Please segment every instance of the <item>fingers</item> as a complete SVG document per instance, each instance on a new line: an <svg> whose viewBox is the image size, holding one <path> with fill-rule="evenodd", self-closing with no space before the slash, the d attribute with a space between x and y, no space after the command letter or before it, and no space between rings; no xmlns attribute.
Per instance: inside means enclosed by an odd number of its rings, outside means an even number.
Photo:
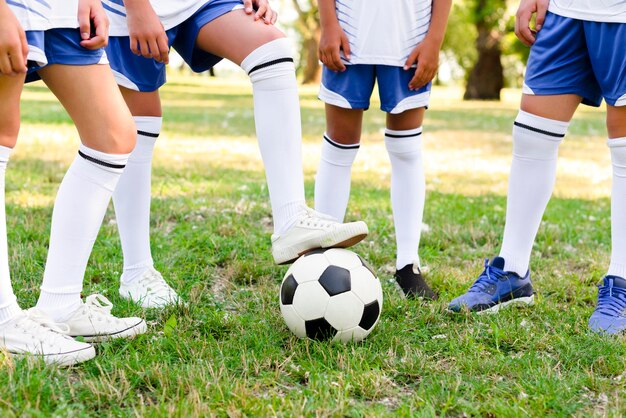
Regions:
<svg viewBox="0 0 626 418"><path fill-rule="evenodd" d="M515 33L519 40L526 45L529 46L533 44L535 40L535 36L529 26L532 14L531 9L524 9L520 8L516 14L515 27Z"/></svg>
<svg viewBox="0 0 626 418"><path fill-rule="evenodd" d="M91 9L83 2L79 2L78 15L77 13L80 34L83 41L86 41L90 39L91 27L91 19L90 15Z"/></svg>
<svg viewBox="0 0 626 418"><path fill-rule="evenodd" d="M15 45L14 47L9 50L8 56L11 66L12 72L16 74L26 72L27 68L25 62L21 49L19 45Z"/></svg>
<svg viewBox="0 0 626 418"><path fill-rule="evenodd" d="M263 2L262 1L259 5L257 10L254 16L254 20L256 21L262 19L260 18L264 18L266 13L268 10L268 8L267 3Z"/></svg>
<svg viewBox="0 0 626 418"><path fill-rule="evenodd" d="M28 42L24 31L20 31L21 52L23 60L24 67L25 71L26 69L28 58L28 50L29 52Z"/></svg>
<svg viewBox="0 0 626 418"><path fill-rule="evenodd" d="M7 75L7 76L14 75L15 75L15 73L13 69L11 61L10 56L7 52L6 54L0 54L0 74Z"/></svg>
<svg viewBox="0 0 626 418"><path fill-rule="evenodd" d="M536 19L536 26L535 24L536 31L540 31L543 26L547 12L548 7L548 3L546 2L538 2L537 6Z"/></svg>
<svg viewBox="0 0 626 418"><path fill-rule="evenodd" d="M418 55L419 55L419 47L411 51L403 67L405 69L403 70L408 70L416 63Z"/></svg>
<svg viewBox="0 0 626 418"><path fill-rule="evenodd" d="M138 38L134 35L130 35L130 48L134 55L141 55L140 46L140 42Z"/></svg>
<svg viewBox="0 0 626 418"><path fill-rule="evenodd" d="M84 47L91 50L99 49L107 46L108 42L108 32L109 22L104 11L98 8L89 10L89 15L92 15L92 18L88 20L90 22L87 30L88 34L87 40L84 38L82 26L81 29L81 36L84 40L79 44ZM88 35L92 33L92 23L93 25L93 36Z"/></svg>
<svg viewBox="0 0 626 418"><path fill-rule="evenodd" d="M254 12L252 0L244 0L244 9L245 13L250 15L251 14Z"/></svg>
<svg viewBox="0 0 626 418"><path fill-rule="evenodd" d="M350 44L347 35L344 33L342 33L341 40L341 48L343 51L345 57L349 62L351 53L350 47ZM343 62L342 65L343 67ZM344 68L345 70L345 65Z"/></svg>
<svg viewBox="0 0 626 418"><path fill-rule="evenodd" d="M157 42L158 44L158 48L160 52L160 60L156 60L159 61L165 63L163 64L168 64L169 62L169 52L168 41L167 37L164 33L163 35L158 37Z"/></svg>

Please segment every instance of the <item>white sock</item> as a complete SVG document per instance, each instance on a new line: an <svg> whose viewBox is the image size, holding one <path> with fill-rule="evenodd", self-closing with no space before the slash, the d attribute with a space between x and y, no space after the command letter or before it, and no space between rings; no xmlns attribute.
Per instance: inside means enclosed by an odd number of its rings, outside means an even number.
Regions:
<svg viewBox="0 0 626 418"><path fill-rule="evenodd" d="M283 38L269 42L255 50L242 61L241 66L249 75L253 86L255 125L262 158L264 163L274 222L274 231L280 234L289 228L300 213L305 202L301 149L301 128L300 109L297 84L291 50L287 39Z"/></svg>
<svg viewBox="0 0 626 418"><path fill-rule="evenodd" d="M351 169L359 148L359 144L347 145L337 143L325 133L321 149L321 157L315 180L315 209L323 213L331 216L343 223L350 195L351 179Z"/></svg>
<svg viewBox="0 0 626 418"><path fill-rule="evenodd" d="M612 246L611 259L607 275L612 275L626 278L626 137L611 139L607 142L611 153L613 174L612 181L611 208L611 226Z"/></svg>
<svg viewBox="0 0 626 418"><path fill-rule="evenodd" d="M81 144L77 156L68 170L58 190L52 217L49 248L40 297L36 305L55 320L63 320L81 305L80 297L86 265L103 219L110 199L130 154L109 154L91 149Z"/></svg>
<svg viewBox="0 0 626 418"><path fill-rule="evenodd" d="M21 311L17 303L12 287L9 267L5 204L5 173L12 149L4 146L0 146L0 324L4 323L10 320Z"/></svg>
<svg viewBox="0 0 626 418"><path fill-rule="evenodd" d="M425 198L425 178L422 160L422 127L416 129L400 131L385 129L385 145L389 155L391 166L391 200L396 237L397 253L396 268L400 269L407 265L415 262L419 265L419 258L418 253Z"/></svg>
<svg viewBox="0 0 626 418"><path fill-rule="evenodd" d="M150 212L151 190L151 166L154 147L162 125L162 117L134 117L137 130L137 143L129 158L125 169L119 180L113 196L113 200L124 258L124 270L121 278L122 282L128 283L136 279L148 268L154 266L150 246Z"/></svg>
<svg viewBox="0 0 626 418"><path fill-rule="evenodd" d="M504 271L513 271L522 277L527 273L533 244L544 212L553 190L556 175L558 148L570 123L543 118L520 110L513 127L513 154L508 189L506 222L503 237L502 247L499 256L505 259Z"/></svg>

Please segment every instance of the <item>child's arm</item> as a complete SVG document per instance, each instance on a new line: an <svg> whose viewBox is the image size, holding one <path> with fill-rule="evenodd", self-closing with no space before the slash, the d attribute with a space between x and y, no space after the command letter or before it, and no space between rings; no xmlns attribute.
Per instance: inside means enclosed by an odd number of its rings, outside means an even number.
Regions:
<svg viewBox="0 0 626 418"><path fill-rule="evenodd" d="M24 73L28 70L26 66L28 51L28 47L25 33L17 19L4 0L0 0L0 75L11 76L20 73Z"/></svg>
<svg viewBox="0 0 626 418"><path fill-rule="evenodd" d="M549 0L522 0L516 14L515 25L515 33L522 43L530 47L535 42L536 32L540 30L543 25L549 4ZM530 29L530 22L531 18L534 13L536 13L535 30Z"/></svg>
<svg viewBox="0 0 626 418"><path fill-rule="evenodd" d="M452 0L433 0L432 12L430 26L427 34L423 41L411 52L405 64L404 69L407 70L417 61L417 66L414 77L409 83L409 89L416 90L424 86L434 78L438 69L439 59L439 53L443 42Z"/></svg>
<svg viewBox="0 0 626 418"><path fill-rule="evenodd" d="M320 61L328 68L333 71L344 71L346 68L341 59L339 50L343 50L346 59L350 60L350 47L348 39L341 27L337 18L335 0L319 0L319 8L321 28L321 35L318 53Z"/></svg>
<svg viewBox="0 0 626 418"><path fill-rule="evenodd" d="M86 49L95 50L105 47L108 43L108 37L109 21L100 0L79 0L78 9L78 22L82 41L79 44Z"/></svg>

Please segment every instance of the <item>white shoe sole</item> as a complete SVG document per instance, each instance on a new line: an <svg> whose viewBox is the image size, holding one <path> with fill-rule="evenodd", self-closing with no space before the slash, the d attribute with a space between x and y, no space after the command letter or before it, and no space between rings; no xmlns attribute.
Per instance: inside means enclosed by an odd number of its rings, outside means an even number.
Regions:
<svg viewBox="0 0 626 418"><path fill-rule="evenodd" d="M496 314L499 310L508 306L517 305L528 305L526 306L534 305L534 295L527 297L522 297L498 304L490 308L481 311L475 312L478 314Z"/></svg>
<svg viewBox="0 0 626 418"><path fill-rule="evenodd" d="M21 353L11 353L12 357L23 358L30 357L43 359L44 363L48 365L54 365L62 367L72 366L92 359L96 356L95 348L92 346L70 352L53 354L47 354L43 355L39 354Z"/></svg>
<svg viewBox="0 0 626 418"><path fill-rule="evenodd" d="M85 342L100 342L112 339L123 338L132 338L137 335L144 334L147 330L147 325L143 319L140 322L123 330L118 331L110 334L86 335L81 336Z"/></svg>
<svg viewBox="0 0 626 418"><path fill-rule="evenodd" d="M358 221L345 224L329 232L323 238L315 237L292 245L285 248L273 248L272 253L276 264L282 265L292 263L301 256L310 251L321 248L348 248L362 241L368 234L368 228L366 223L362 221Z"/></svg>

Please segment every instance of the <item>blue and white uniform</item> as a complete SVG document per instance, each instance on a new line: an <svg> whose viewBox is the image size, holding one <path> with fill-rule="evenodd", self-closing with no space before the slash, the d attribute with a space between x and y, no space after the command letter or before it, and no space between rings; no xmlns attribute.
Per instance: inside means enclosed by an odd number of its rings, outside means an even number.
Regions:
<svg viewBox="0 0 626 418"><path fill-rule="evenodd" d="M26 81L33 81L39 79L36 71L49 64L80 65L103 64L107 62L104 50L89 50L80 46L81 37L79 32L77 15L78 7L78 0L7 0L7 3L25 31L29 47L28 60L28 74Z"/></svg>
<svg viewBox="0 0 626 418"><path fill-rule="evenodd" d="M603 98L611 106L626 106L626 0L552 0L542 29L538 32L536 41L531 50L526 73L523 93L533 95L548 95L575 94L581 96L585 105L599 106Z"/></svg>
<svg viewBox="0 0 626 418"><path fill-rule="evenodd" d="M425 37L429 30L433 0L336 0L337 18L350 43L350 61L346 60L342 52L342 60L348 69L341 73L336 73L324 67L322 77L319 98L326 103L344 108L361 109L369 108L370 98L375 82L378 82L382 110L391 113L401 113L409 109L428 106L431 83L416 91L409 90L408 85L415 72L415 68L404 71L403 67L410 53Z"/></svg>
<svg viewBox="0 0 626 418"><path fill-rule="evenodd" d="M164 26L168 39L168 45L174 48L194 71L201 72L209 69L219 62L222 58L201 50L195 46L197 37L201 28L213 20L233 10L243 8L243 0L150 0L151 5ZM103 0L103 4L108 15L111 23L109 44L106 49L116 80L119 85L133 90L147 92L154 91L161 87L166 81L165 65L154 60L133 54L131 50L126 17L126 10L123 4L123 0Z"/></svg>

